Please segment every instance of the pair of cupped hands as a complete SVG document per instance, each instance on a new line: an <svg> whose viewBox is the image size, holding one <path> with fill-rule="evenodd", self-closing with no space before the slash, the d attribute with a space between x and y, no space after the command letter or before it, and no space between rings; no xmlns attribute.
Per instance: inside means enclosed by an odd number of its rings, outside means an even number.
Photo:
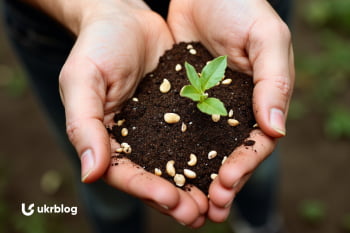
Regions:
<svg viewBox="0 0 350 233"><path fill-rule="evenodd" d="M60 74L60 94L65 107L67 123L67 132L70 140L80 156L82 168L82 181L88 183L103 177L109 185L137 197L161 212L171 216L181 224L196 228L202 226L207 218L218 223L224 221L227 217L236 194L242 187L256 167L272 152L276 144L276 139L285 135L285 122L294 80L294 65L290 31L266 0L171 0L167 21L155 13L142 0L114 0L94 1L84 1L85 5L77 19L67 26L78 38ZM112 122L114 113L119 110L123 102L132 96L141 78L156 67L160 56L175 43L183 41L200 41L214 56L228 55L228 63L231 68L253 75L255 87L253 94L254 112L260 129L252 132L251 137L255 141L254 150L239 148L233 152L221 168L217 177L212 183L209 190L210 199L196 188L186 191L176 187L164 179L140 169L135 168L130 161L124 160L117 166L110 167L111 151L115 146L111 142L105 126ZM62 22L71 15L67 14L60 18Z"/></svg>

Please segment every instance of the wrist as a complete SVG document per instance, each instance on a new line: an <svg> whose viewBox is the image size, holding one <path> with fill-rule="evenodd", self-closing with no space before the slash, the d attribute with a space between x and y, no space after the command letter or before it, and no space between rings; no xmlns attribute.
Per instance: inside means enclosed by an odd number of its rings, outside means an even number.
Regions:
<svg viewBox="0 0 350 233"><path fill-rule="evenodd" d="M89 7L90 5L95 4L96 0L87 0L89 1L77 0L72 1L70 0L21 0L21 1L30 5L38 9L47 14L53 18L65 27L74 34L77 35L79 32L84 15L93 7Z"/></svg>

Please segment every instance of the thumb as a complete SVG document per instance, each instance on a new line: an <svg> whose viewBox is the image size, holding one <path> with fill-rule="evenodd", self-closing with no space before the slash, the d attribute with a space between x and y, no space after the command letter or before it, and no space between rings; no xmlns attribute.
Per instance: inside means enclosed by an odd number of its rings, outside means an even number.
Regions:
<svg viewBox="0 0 350 233"><path fill-rule="evenodd" d="M110 149L109 138L105 127L103 123L104 115L105 84L102 76L94 64L85 59L73 55L68 59L61 72L60 77L60 92L63 103L65 107L67 132L69 139L75 148L81 160L81 176L82 182L90 183L101 177L105 172L108 166L110 159Z"/></svg>
<svg viewBox="0 0 350 233"><path fill-rule="evenodd" d="M255 84L253 95L253 103L255 115L260 128L267 134L272 137L281 137L286 135L286 128L285 124L294 81L294 62L290 32L287 26L280 20L273 19L261 21L263 25L256 24L252 29L248 49L249 56L253 69L254 82Z"/></svg>

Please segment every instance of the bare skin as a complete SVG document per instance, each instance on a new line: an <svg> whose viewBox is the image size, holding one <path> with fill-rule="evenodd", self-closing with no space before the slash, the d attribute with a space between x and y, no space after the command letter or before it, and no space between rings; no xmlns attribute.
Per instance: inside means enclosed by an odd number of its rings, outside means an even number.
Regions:
<svg viewBox="0 0 350 233"><path fill-rule="evenodd" d="M88 183L93 182L102 177L112 186L137 197L161 212L171 216L182 224L196 228L202 226L207 218L213 221L222 222L227 218L234 197L244 184L254 170L274 149L277 138L285 135L285 121L294 79L293 56L289 30L265 0L232 1L192 0L172 0L167 22L153 12L140 0L52 0L25 0L51 15L73 32L77 36L77 40L61 72L59 79L61 97L65 107L67 123L67 132L70 140L76 149L82 164L82 181ZM262 130L252 134L252 139L257 142L254 150L247 150L243 147L234 152L220 170L219 175L209 188L210 200L197 189L187 192L177 188L163 179L136 167L128 160L119 161L120 165L110 168L111 151L118 145L111 143L104 126L112 123L113 113L119 110L121 104L132 95L141 78L156 67L158 58L175 43L181 41L200 41L215 55L228 54L230 67L253 75L255 84L254 95L254 108L257 120Z"/></svg>

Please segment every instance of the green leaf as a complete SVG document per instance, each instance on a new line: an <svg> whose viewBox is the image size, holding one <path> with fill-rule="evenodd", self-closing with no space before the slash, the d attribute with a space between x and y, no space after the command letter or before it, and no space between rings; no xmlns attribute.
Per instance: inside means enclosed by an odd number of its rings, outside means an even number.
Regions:
<svg viewBox="0 0 350 233"><path fill-rule="evenodd" d="M204 113L211 115L216 114L224 116L227 116L227 111L223 103L219 99L215 98L208 98L203 101L204 102L199 102L197 105L198 109Z"/></svg>
<svg viewBox="0 0 350 233"><path fill-rule="evenodd" d="M197 92L199 91L191 85L187 85L183 87L180 92L180 96L189 98L194 101L200 101L202 94L201 92Z"/></svg>
<svg viewBox="0 0 350 233"><path fill-rule="evenodd" d="M185 63L185 67L187 76L191 84L199 93L203 93L202 89L201 88L201 84L200 79L197 72L194 67L190 64L186 62Z"/></svg>
<svg viewBox="0 0 350 233"><path fill-rule="evenodd" d="M226 67L227 67L227 56L221 56L214 59L210 62L202 69L200 81L201 83L201 88L202 90L206 90L216 85L224 76Z"/></svg>

